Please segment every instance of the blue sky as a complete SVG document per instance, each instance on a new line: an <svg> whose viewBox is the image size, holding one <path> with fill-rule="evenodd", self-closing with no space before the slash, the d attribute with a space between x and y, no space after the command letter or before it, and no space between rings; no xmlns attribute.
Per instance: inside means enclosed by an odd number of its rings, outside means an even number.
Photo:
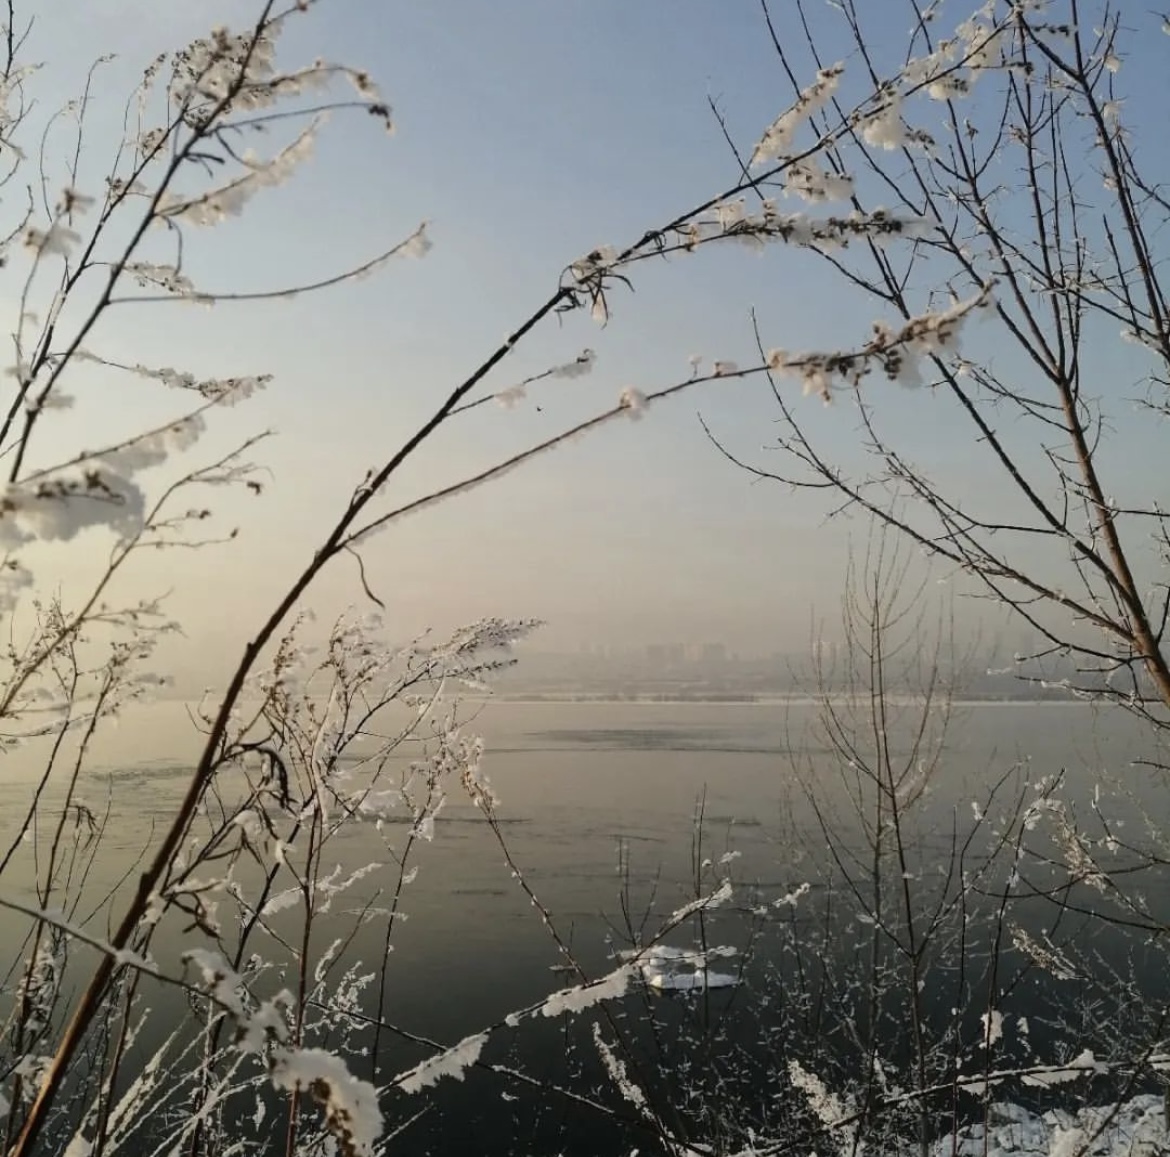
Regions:
<svg viewBox="0 0 1170 1157"><path fill-rule="evenodd" d="M734 181L736 168L706 102L714 97L745 150L791 98L754 0L507 0L324 0L285 37L285 61L324 56L367 67L395 111L399 132L389 139L367 118L338 118L297 182L263 194L241 220L199 236L189 255L196 282L247 291L335 271L429 220L434 249L422 262L399 262L378 276L308 300L202 310L183 306L111 317L104 339L117 355L213 375L273 371L277 381L261 399L234 412L222 438L273 425L281 434L263 453L275 476L270 497L227 513L246 527L238 547L186 561L178 605L213 652L249 627L362 476L553 287L563 266L598 244L620 244ZM812 615L834 615L848 527L824 527L818 502L752 481L728 465L705 439L696 412L735 450L761 461L776 416L764 381L714 382L652 411L642 423L621 423L476 493L409 520L368 548L369 575L404 632L487 613L548 617L547 642L725 638L735 646L762 651L802 645ZM769 345L819 349L863 340L874 317L808 256L772 247L759 257L737 248L639 268L635 295L619 295L605 331L580 314L544 326L491 381L498 389L593 347L599 359L591 377L549 384L536 409L483 407L443 434L404 476L396 493L407 498L610 403L629 385L648 391L686 377L688 355L751 361L750 308L757 308ZM56 5L38 16L28 55L48 61L37 90L47 102L76 88L83 63L99 50L120 53L99 82L87 171L97 180L127 90L147 59L220 21L239 28L254 6L242 1L106 0ZM918 461L944 466L960 488L987 485L985 469L967 434L926 398L877 382L889 395L889 420L920 427ZM856 418L847 404L822 414L810 399L808 416L845 460L856 460ZM891 0L876 26L880 52L897 54L910 24L911 6ZM317 595L327 610L359 594L343 561ZM102 420L152 411L137 385ZM1127 382L1142 372L1132 353L1109 367ZM1156 95L1159 83L1138 59L1137 91ZM791 35L791 7L775 4L781 34ZM230 574L232 600L208 596ZM833 19L829 5L811 5L815 21Z"/></svg>

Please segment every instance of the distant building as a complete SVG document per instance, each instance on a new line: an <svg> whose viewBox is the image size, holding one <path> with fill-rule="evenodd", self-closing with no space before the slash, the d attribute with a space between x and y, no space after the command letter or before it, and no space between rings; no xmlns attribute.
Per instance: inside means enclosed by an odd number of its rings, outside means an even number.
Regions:
<svg viewBox="0 0 1170 1157"><path fill-rule="evenodd" d="M687 659L687 649L685 645L680 643L659 643L647 645L645 652L645 656L648 663L661 667L675 667L683 665Z"/></svg>

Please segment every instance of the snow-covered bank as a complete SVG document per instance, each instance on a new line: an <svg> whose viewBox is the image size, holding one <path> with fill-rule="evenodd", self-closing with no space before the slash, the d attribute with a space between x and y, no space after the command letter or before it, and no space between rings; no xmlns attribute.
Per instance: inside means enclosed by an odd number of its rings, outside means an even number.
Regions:
<svg viewBox="0 0 1170 1157"><path fill-rule="evenodd" d="M1140 1095L1119 1105L1085 1106L1075 1112L1053 1109L1038 1115L1012 1103L997 1104L992 1108L988 1125L974 1124L941 1139L934 1146L935 1157L996 1157L1000 1155L1048 1157L1132 1157L1167 1153L1170 1149L1170 1133L1167 1129L1166 1105L1162 1097L1155 1095Z"/></svg>

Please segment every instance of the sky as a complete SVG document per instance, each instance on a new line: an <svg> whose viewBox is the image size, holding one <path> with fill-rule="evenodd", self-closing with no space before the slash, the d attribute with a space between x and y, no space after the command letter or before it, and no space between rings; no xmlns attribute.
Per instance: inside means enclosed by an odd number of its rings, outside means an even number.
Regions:
<svg viewBox="0 0 1170 1157"><path fill-rule="evenodd" d="M278 432L256 452L271 473L263 497L218 500L223 524L242 528L233 545L146 562L132 581L168 590L186 630L181 663L213 680L327 531L352 489L555 287L562 268L597 245L621 244L735 181L736 167L708 101L716 101L736 142L748 149L790 98L756 3L745 0L554 0L323 0L285 34L281 60L333 59L367 68L394 109L397 133L387 137L369 117L336 117L306 168L288 185L264 192L241 218L192 239L188 263L198 285L244 292L311 280L357 262L428 221L431 253L322 294L273 303L115 310L94 342L109 357L188 369L203 376L273 373L273 385L215 425L206 452L260 429ZM824 500L755 480L720 456L699 420L740 456L769 464L777 414L765 380L711 382L651 409L643 421L615 423L490 485L405 520L364 548L367 577L401 636L486 615L547 619L542 648L572 650L581 642L725 641L741 651L766 652L803 648L813 621L835 617L849 544L866 536L863 521L827 521ZM754 308L769 346L827 349L864 341L875 314L806 256L772 247L759 257L739 248L642 266L603 329L581 312L545 324L488 381L497 390L594 348L597 366L587 378L546 383L515 409L483 405L433 439L394 483L389 499L407 499L462 476L613 402L626 386L649 392L688 377L688 356L752 361ZM44 109L75 95L96 52L118 54L96 76L81 172L96 184L116 143L124 98L154 52L176 47L218 21L239 29L255 7L244 0L75 0L38 8L25 57L45 62L34 81ZM944 470L959 491L993 487L980 448L924 398L883 383L890 421L921 430L917 461ZM64 437L94 438L167 412L147 386L97 375ZM807 400L809 418L842 461L858 462L857 414ZM363 598L354 564L340 558L309 598L325 615ZM911 5L892 1L875 31L881 51L897 54L910 26ZM69 576L78 554L60 551L41 573ZM794 35L791 6L776 4L781 35ZM1141 372L1122 356L1108 368L1130 382ZM14 281L0 282L5 309L15 307ZM831 6L812 4L813 22L833 19ZM70 139L64 129L47 139L50 154Z"/></svg>

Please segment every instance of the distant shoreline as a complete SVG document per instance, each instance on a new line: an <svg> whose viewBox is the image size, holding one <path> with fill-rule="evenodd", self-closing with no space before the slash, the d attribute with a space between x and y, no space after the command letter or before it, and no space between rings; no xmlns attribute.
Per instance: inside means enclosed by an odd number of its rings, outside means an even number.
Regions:
<svg viewBox="0 0 1170 1157"><path fill-rule="evenodd" d="M795 692L684 694L665 692L633 692L626 694L607 692L530 692L494 690L488 693L469 693L457 696L465 702L492 703L515 705L578 705L745 706L815 706L823 701L821 697ZM948 701L954 707L1101 706L1100 701L1079 698L1063 694L1045 697L955 697ZM923 704L922 695L889 692L887 696L888 703L900 705ZM149 702L190 705L200 700L180 695L163 695ZM830 693L828 699L840 703L849 699L845 693ZM246 698L240 702L254 706L257 701ZM939 695L934 701L940 706L946 701ZM866 697L857 695L858 701Z"/></svg>
<svg viewBox="0 0 1170 1157"><path fill-rule="evenodd" d="M698 696L657 695L653 693L622 695L579 693L520 693L508 694L494 693L475 701L503 703L511 705L576 705L645 706L650 705L675 706L817 706L823 698L805 695L761 694ZM954 698L949 701L953 707L1100 706L1092 701L1062 696L1047 698ZM924 697L891 693L887 698L892 704L923 704ZM837 702L845 701L849 696L829 694L828 699ZM939 697L936 701L940 707L944 701Z"/></svg>

